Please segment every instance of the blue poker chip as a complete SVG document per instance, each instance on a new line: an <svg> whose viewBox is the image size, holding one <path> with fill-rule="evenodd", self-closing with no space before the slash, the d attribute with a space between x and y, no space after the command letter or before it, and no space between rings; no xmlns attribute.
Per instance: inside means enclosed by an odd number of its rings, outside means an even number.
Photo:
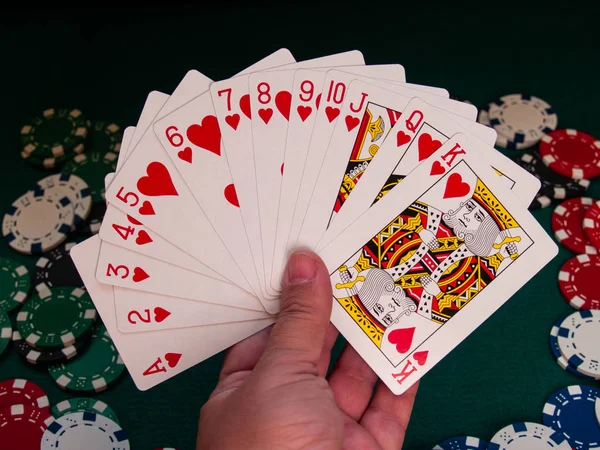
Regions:
<svg viewBox="0 0 600 450"><path fill-rule="evenodd" d="M486 450L488 447L488 443L475 437L469 436L460 436L447 439L435 446L433 450Z"/></svg>
<svg viewBox="0 0 600 450"><path fill-rule="evenodd" d="M558 340L558 335L560 328L561 323L565 320L561 318L554 323L551 329L549 336L549 343L552 354L558 365L564 370L572 374L585 379L593 380L595 379L577 371L576 367L572 366L566 358L562 354L559 347Z"/></svg>
<svg viewBox="0 0 600 450"><path fill-rule="evenodd" d="M592 387L580 385L575 385L566 387L554 392L549 398L543 408L543 423L564 436L575 450L588 450L600 448L600 427L595 414L595 403L600 397L600 390Z"/></svg>

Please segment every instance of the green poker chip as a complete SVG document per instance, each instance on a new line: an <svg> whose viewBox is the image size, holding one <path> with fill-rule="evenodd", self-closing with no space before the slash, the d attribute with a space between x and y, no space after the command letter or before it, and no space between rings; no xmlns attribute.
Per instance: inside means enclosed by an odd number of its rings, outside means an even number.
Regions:
<svg viewBox="0 0 600 450"><path fill-rule="evenodd" d="M58 158L70 153L82 153L83 145L88 133L88 123L83 114L79 109L50 108L43 111L41 115L35 117L21 129L21 139L23 147L22 156L26 159L33 158L38 160L48 158Z"/></svg>
<svg viewBox="0 0 600 450"><path fill-rule="evenodd" d="M10 319L5 311L0 311L0 354L5 350L11 340L12 334L12 328Z"/></svg>
<svg viewBox="0 0 600 450"><path fill-rule="evenodd" d="M68 153L58 157L47 157L43 158L32 156L28 157L24 157L27 163L41 169L52 169L60 167L68 161L72 160L76 153ZM80 149L83 151L83 147ZM23 157L23 151L22 154Z"/></svg>
<svg viewBox="0 0 600 450"><path fill-rule="evenodd" d="M123 373L125 366L117 350L104 325L99 325L94 329L88 350L77 358L65 363L49 367L49 374L62 389L77 391L93 392L102 392Z"/></svg>
<svg viewBox="0 0 600 450"><path fill-rule="evenodd" d="M94 151L75 156L74 158L63 166L62 172L76 175L84 180L88 185L90 189L93 203L100 202L104 202L105 196L105 177L107 174L115 171L118 155L113 152L98 152Z"/></svg>
<svg viewBox="0 0 600 450"><path fill-rule="evenodd" d="M0 310L8 312L18 307L25 302L29 294L31 279L27 268L19 262L6 258L0 258Z"/></svg>
<svg viewBox="0 0 600 450"><path fill-rule="evenodd" d="M111 152L119 153L123 134L121 128L115 123L101 121L97 121L90 125L90 151L102 153Z"/></svg>
<svg viewBox="0 0 600 450"><path fill-rule="evenodd" d="M51 407L51 413L54 418L58 418L64 415L74 412L91 412L102 415L112 420L119 425L119 421L117 415L113 409L108 405L106 403L96 399L84 397L78 397L76 398L72 398L59 402Z"/></svg>
<svg viewBox="0 0 600 450"><path fill-rule="evenodd" d="M43 289L30 299L21 309L16 318L16 325L21 335L29 345L39 349L58 348L72 345L90 329L96 320L97 314L89 295L85 290L79 287L61 287L52 289Z"/></svg>

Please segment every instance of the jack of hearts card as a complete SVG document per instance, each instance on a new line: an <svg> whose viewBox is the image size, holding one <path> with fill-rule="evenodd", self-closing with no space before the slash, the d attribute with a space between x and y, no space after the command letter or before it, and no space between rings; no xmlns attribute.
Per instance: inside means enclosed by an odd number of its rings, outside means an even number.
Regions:
<svg viewBox="0 0 600 450"><path fill-rule="evenodd" d="M477 147L462 134L456 134L437 151L319 253L330 271L334 297L332 322L393 392L398 395L404 392L480 325L556 255L557 248L553 241L497 175L481 158Z"/></svg>

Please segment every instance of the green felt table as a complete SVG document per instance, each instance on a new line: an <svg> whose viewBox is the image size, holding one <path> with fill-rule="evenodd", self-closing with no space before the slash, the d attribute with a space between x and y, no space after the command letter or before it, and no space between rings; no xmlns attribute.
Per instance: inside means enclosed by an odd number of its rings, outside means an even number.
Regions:
<svg viewBox="0 0 600 450"><path fill-rule="evenodd" d="M551 103L558 115L560 128L576 128L600 136L597 110L600 94L596 88L599 65L598 39L593 15L578 11L495 8L461 11L450 5L438 10L432 4L387 6L382 4L341 5L333 7L240 7L225 3L212 7L174 7L168 10L150 9L6 11L0 17L0 51L3 63L0 78L2 89L0 135L0 205L3 210L45 173L26 165L19 155L19 129L29 118L45 108L65 105L81 108L91 119L115 121L124 127L135 124L147 94L151 89L171 93L187 70L194 68L214 79L226 78L280 47L288 47L298 60L354 49L361 49L368 64L403 63L409 82L440 86L480 107L501 94L521 92L539 96ZM499 428L516 421L540 422L542 407L550 392L567 385L592 383L564 372L554 361L548 348L548 333L553 322L572 311L558 292L557 277L560 266L573 254L561 247L558 256L422 380L404 449L427 449L448 436L469 434L488 440ZM199 410L215 385L223 354L219 354L147 392L138 392L129 376L124 376L116 385L96 396L115 408L135 450L169 446L191 450L194 446ZM53 404L72 395L59 389L45 372L29 368L10 348L0 357L0 379L19 376L41 384ZM2 243L0 255L16 258L32 269L36 258L19 255ZM552 207L533 213L549 233ZM600 198L600 182L593 182L589 195ZM340 338L334 353L338 355L344 341Z"/></svg>

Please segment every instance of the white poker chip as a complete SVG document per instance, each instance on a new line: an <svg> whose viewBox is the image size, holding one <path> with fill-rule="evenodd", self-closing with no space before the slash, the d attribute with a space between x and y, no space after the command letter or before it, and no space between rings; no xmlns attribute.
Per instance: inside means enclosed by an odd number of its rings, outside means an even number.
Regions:
<svg viewBox="0 0 600 450"><path fill-rule="evenodd" d="M599 424L600 424L600 398L597 398L595 402L595 410L596 418Z"/></svg>
<svg viewBox="0 0 600 450"><path fill-rule="evenodd" d="M74 223L74 212L72 204L68 197L49 192L41 192L29 191L14 201L8 211L4 216L2 224L2 233L11 248L21 253L28 254L42 253L55 248L65 240Z"/></svg>
<svg viewBox="0 0 600 450"><path fill-rule="evenodd" d="M102 415L91 412L74 412L55 419L44 432L41 443L41 450L114 450L130 450L130 445L126 435L119 425L112 420Z"/></svg>
<svg viewBox="0 0 600 450"><path fill-rule="evenodd" d="M492 438L488 446L488 450L546 450L550 449L557 450L571 450L571 447L562 434L544 425L530 422L519 422L505 427L498 431Z"/></svg>
<svg viewBox="0 0 600 450"><path fill-rule="evenodd" d="M564 319L559 328L557 338L560 351L567 361L573 367L580 373L596 379L600 379L600 310L593 310L580 310L571 314Z"/></svg>
<svg viewBox="0 0 600 450"><path fill-rule="evenodd" d="M67 173L48 175L36 183L36 191L41 192L47 192L54 193L62 197L66 195L70 200L72 204L74 212L74 228L86 220L90 213L92 206L92 200L90 188L84 180L75 175Z"/></svg>

